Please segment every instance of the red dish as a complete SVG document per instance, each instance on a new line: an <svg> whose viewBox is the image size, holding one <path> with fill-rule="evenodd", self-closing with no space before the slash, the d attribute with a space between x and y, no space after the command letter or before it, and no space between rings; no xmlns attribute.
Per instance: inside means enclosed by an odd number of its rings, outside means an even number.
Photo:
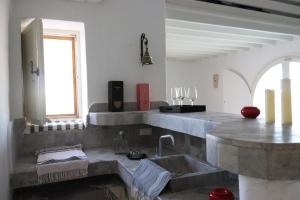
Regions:
<svg viewBox="0 0 300 200"><path fill-rule="evenodd" d="M241 114L246 118L250 118L254 119L258 117L260 113L260 110L256 107L251 106L247 106L245 107L241 110Z"/></svg>
<svg viewBox="0 0 300 200"><path fill-rule="evenodd" d="M209 193L209 200L234 200L234 196L232 192L229 189L225 188L217 188L213 190L213 191Z"/></svg>

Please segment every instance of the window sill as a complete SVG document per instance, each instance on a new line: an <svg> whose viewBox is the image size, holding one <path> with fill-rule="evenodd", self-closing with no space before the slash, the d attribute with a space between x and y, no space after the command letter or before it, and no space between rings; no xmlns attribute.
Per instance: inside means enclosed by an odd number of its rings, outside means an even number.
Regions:
<svg viewBox="0 0 300 200"><path fill-rule="evenodd" d="M60 122L71 121L78 121L82 120L81 118L77 117L56 117L58 118L47 117L47 122L45 123L53 123L57 122L56 123Z"/></svg>

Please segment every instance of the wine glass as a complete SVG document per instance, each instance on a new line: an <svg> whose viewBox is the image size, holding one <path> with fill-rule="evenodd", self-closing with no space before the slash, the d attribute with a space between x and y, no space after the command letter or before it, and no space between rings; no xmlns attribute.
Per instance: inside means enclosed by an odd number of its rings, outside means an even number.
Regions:
<svg viewBox="0 0 300 200"><path fill-rule="evenodd" d="M182 106L185 98L184 88L182 87L180 87L180 94L179 99L181 107Z"/></svg>
<svg viewBox="0 0 300 200"><path fill-rule="evenodd" d="M175 87L174 90L175 88L175 99L180 102L178 103L180 104L181 95L181 91L179 87Z"/></svg>
<svg viewBox="0 0 300 200"><path fill-rule="evenodd" d="M198 98L198 92L196 87L192 87L191 91L191 95L189 99L190 99L191 103L191 105L194 105L194 103Z"/></svg>
<svg viewBox="0 0 300 200"><path fill-rule="evenodd" d="M171 96L173 104L174 105L178 105L176 104L180 105L181 103L182 94L181 89L180 87L173 87L175 88L171 88Z"/></svg>
<svg viewBox="0 0 300 200"><path fill-rule="evenodd" d="M171 88L171 93L170 98L171 96L172 105L175 105L177 98L176 92L176 88Z"/></svg>
<svg viewBox="0 0 300 200"><path fill-rule="evenodd" d="M184 99L187 99L185 100L190 101L190 87L186 87L188 88L184 87Z"/></svg>

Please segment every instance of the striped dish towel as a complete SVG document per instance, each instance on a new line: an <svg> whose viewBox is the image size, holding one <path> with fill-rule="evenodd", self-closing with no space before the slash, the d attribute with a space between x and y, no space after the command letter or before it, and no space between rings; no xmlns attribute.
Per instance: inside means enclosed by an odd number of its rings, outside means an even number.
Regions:
<svg viewBox="0 0 300 200"><path fill-rule="evenodd" d="M78 130L82 130L85 128L84 123L82 120L71 120L67 121L58 121L48 122L43 125L29 124L28 123L25 130L25 134L30 134L42 132L51 131L60 131L69 130L73 130L77 129Z"/></svg>
<svg viewBox="0 0 300 200"><path fill-rule="evenodd" d="M171 178L171 173L153 162L147 159L143 159L145 160L141 160L140 164L136 170L133 175L133 180L131 188L131 199L136 200L152 200L158 196L165 187Z"/></svg>
<svg viewBox="0 0 300 200"><path fill-rule="evenodd" d="M52 148L44 149L36 152L37 158L37 164L36 166L38 178L38 182L41 184L50 183L74 179L84 177L88 175L88 159L86 155L82 150L82 145L75 145L75 146Z"/></svg>

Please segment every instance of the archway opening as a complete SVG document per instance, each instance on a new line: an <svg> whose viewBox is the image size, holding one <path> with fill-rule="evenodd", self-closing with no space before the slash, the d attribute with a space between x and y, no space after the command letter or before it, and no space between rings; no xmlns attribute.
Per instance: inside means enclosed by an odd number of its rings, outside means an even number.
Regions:
<svg viewBox="0 0 300 200"><path fill-rule="evenodd" d="M293 121L297 121L300 120L300 60L294 59L290 59L288 60L282 60L277 63L273 65L266 71L263 74L258 81L255 89L253 101L254 106L258 106L261 111L260 119L265 117L265 89L271 89L275 90L275 115L276 121L281 121L281 79L289 77L291 80L292 104L292 109Z"/></svg>

